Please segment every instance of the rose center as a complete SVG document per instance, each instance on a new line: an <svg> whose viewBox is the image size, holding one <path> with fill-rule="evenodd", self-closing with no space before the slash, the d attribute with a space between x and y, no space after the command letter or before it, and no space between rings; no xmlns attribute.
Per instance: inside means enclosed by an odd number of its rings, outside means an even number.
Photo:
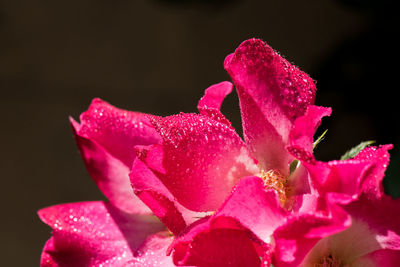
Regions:
<svg viewBox="0 0 400 267"><path fill-rule="evenodd" d="M334 255L329 254L329 255L325 257L320 259L320 260L316 265L315 263L314 267L342 267L346 266L340 260L333 256Z"/></svg>
<svg viewBox="0 0 400 267"><path fill-rule="evenodd" d="M285 205L287 198L288 189L287 184L287 179L278 171L273 169L266 172L263 170L261 170L260 177L263 179L264 183L266 189L271 189L275 191L277 193L282 205Z"/></svg>

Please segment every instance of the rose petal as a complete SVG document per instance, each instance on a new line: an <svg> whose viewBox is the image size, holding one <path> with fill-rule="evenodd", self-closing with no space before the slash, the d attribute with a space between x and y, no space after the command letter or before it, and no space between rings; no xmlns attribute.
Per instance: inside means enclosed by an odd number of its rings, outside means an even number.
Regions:
<svg viewBox="0 0 400 267"><path fill-rule="evenodd" d="M340 161L336 160L325 163L326 162L313 161L303 157L302 153L297 153L300 149L293 154L301 160L309 172L314 191L321 195L331 194L330 199L334 201L336 199L336 203L340 202L344 204L357 198L363 192L369 192L369 194L378 197L382 195L381 183L389 157L387 150L391 148L391 144L378 149L374 148L370 148L366 151L367 157L364 153L354 159L344 160Z"/></svg>
<svg viewBox="0 0 400 267"><path fill-rule="evenodd" d="M313 151L313 137L317 128L319 127L322 118L326 116L330 116L331 112L331 109L317 106L310 105L307 109L305 114L303 116L299 117L295 120L293 128L290 133L289 138L291 147L292 146L300 147L311 154Z"/></svg>
<svg viewBox="0 0 400 267"><path fill-rule="evenodd" d="M320 240L312 248L300 266L313 266L327 260L339 263L344 266L387 266L378 264L382 260L381 256L388 254L388 256L400 254L400 228L399 224L400 216L398 212L400 205L400 200L394 200L390 197L384 195L381 199L371 198L366 194L362 194L356 201L344 206L344 210L351 216L352 220L351 226L343 231L327 236ZM391 253L387 250L396 250L398 253ZM381 250L386 248L386 252Z"/></svg>
<svg viewBox="0 0 400 267"><path fill-rule="evenodd" d="M314 104L316 88L311 78L303 72L290 64L265 43L260 40L252 39L244 42L237 49L234 54L228 56L225 61L225 68L231 76L238 91L240 102L245 140L264 169L279 169L283 174L288 174L288 165L291 157L287 154L285 147L288 143L289 132L295 119L304 114L308 105Z"/></svg>
<svg viewBox="0 0 400 267"><path fill-rule="evenodd" d="M370 198L368 194L362 194L357 201L353 202L343 208L354 218L356 218L364 224L381 248L387 249L400 250L400 212L399 214L400 206L400 199L393 199L389 196L383 195L380 199Z"/></svg>
<svg viewBox="0 0 400 267"><path fill-rule="evenodd" d="M384 190L382 182L384 175L386 169L389 163L389 155L388 151L394 147L391 145L385 145L378 147L368 147L362 150L354 159L357 160L370 161L374 163L370 170L363 182L363 191L367 193L371 196L374 196L378 198L384 196Z"/></svg>
<svg viewBox="0 0 400 267"><path fill-rule="evenodd" d="M129 266L146 267L152 267L157 266L164 267L175 266L172 261L172 257L166 255L166 252L174 237L163 234L155 234L149 237L148 237L146 241L141 245L135 253L135 258L129 262Z"/></svg>
<svg viewBox="0 0 400 267"><path fill-rule="evenodd" d="M271 236L275 229L285 221L285 218L290 214L281 208L279 200L276 193L272 190L265 190L265 186L263 180L258 177L252 176L244 178L240 181L226 201L212 218L217 218L221 216L234 218L243 226L251 230L255 235L266 243L270 243Z"/></svg>
<svg viewBox="0 0 400 267"><path fill-rule="evenodd" d="M368 267L379 267L383 266L388 267L397 267L399 262L400 262L400 251L390 250L382 249L384 250L379 250L375 251L357 259L353 264L353 266Z"/></svg>
<svg viewBox="0 0 400 267"><path fill-rule="evenodd" d="M138 196L168 228L173 233L177 235L189 224L196 220L199 217L205 216L203 214L190 211L185 208L178 203L170 192L154 174L141 160L136 159L133 165L131 174L130 175L133 189Z"/></svg>
<svg viewBox="0 0 400 267"><path fill-rule="evenodd" d="M275 248L275 253L273 256L273 265L278 267L285 266L299 266L308 253L319 240L325 237L344 230L350 226L351 220L347 213L340 209L334 206L330 206L329 214L315 213L306 213L291 217L285 224L280 227L274 232Z"/></svg>
<svg viewBox="0 0 400 267"><path fill-rule="evenodd" d="M151 124L149 120L150 115L137 112L133 112L119 109L99 99L94 99L86 112L82 113L80 117L81 125L78 131L78 135L88 138L95 141L102 146L112 155L118 159L123 163L130 168L135 157L135 152L134 147L137 145L149 145L158 143L162 140Z"/></svg>
<svg viewBox="0 0 400 267"><path fill-rule="evenodd" d="M244 229L232 219L228 218L223 221L220 217L211 223L206 219L192 227L189 233L175 240L172 246L174 251L173 255L174 263L179 266L188 266L186 265L201 266L260 266L261 261L257 251L257 245L252 241L250 233Z"/></svg>
<svg viewBox="0 0 400 267"><path fill-rule="evenodd" d="M162 167L155 167L152 159L147 158L150 152L141 159L153 170L165 173L157 173L158 177L178 201L187 208L194 211L209 211L216 210L225 199L234 185L243 177L258 172L258 168L248 152L244 143L232 128L225 124L202 115L194 114L181 114L164 118L153 118L153 123L163 139L162 149L163 153Z"/></svg>
<svg viewBox="0 0 400 267"><path fill-rule="evenodd" d="M130 183L128 175L131 167L126 166L122 161L112 155L95 141L79 135L77 132L80 127L79 124L70 117L71 124L76 142L80 150L83 159L90 175L96 183L99 188L110 201L115 206L124 211L131 213L152 213L133 192Z"/></svg>
<svg viewBox="0 0 400 267"><path fill-rule="evenodd" d="M155 216L145 215L135 215L122 212L114 207L110 204L98 201L100 202L86 202L66 204L49 207L41 210L38 213L41 220L53 228L53 237L47 242L42 255L42 266L99 266L102 264L105 266L125 266L128 261L133 259L133 254L148 236L154 233L165 230L164 226L161 224Z"/></svg>
<svg viewBox="0 0 400 267"><path fill-rule="evenodd" d="M229 126L232 124L221 114L220 109L222 103L224 99L232 90L233 85L229 82L225 81L211 86L205 90L205 94L200 100L198 104L198 109L201 114L209 117L217 121L223 122Z"/></svg>
<svg viewBox="0 0 400 267"><path fill-rule="evenodd" d="M232 193L218 211L210 218L206 217L192 225L180 236L176 239L171 247L174 251L174 262L177 264L194 264L192 265L206 264L208 259L214 259L207 263L218 267L228 256L234 264L242 264L245 266L259 266L260 262L256 259L263 256L263 262L269 262L269 257L268 253L270 250L268 243L270 243L272 234L277 227L285 222L288 213L280 207L279 201L275 192L271 190L265 190L263 181L260 177L251 176L242 179L233 190ZM258 257L254 257L254 261L250 258L246 259L242 259L248 252L237 252L231 245L246 250L257 251ZM214 250L220 251L222 248L227 250L218 256L214 255ZM230 241L221 241L221 238L226 238ZM221 244L218 242L228 242L229 244ZM218 249L212 246L219 245ZM220 237L226 235L230 237ZM210 248L210 251L204 249ZM232 253L230 257L228 253Z"/></svg>

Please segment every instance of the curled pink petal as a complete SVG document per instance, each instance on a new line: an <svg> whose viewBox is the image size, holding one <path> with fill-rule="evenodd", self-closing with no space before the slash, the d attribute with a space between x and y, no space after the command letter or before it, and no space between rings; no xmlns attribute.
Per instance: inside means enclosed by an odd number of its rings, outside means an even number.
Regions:
<svg viewBox="0 0 400 267"><path fill-rule="evenodd" d="M398 211L400 206L400 201L387 196L380 198L371 198L367 193L363 193L358 199L343 207L346 212L351 218L352 222L351 226L344 230L324 237L317 242L301 255L295 255L296 260L294 265L277 264L277 266L299 266L295 264L301 262L300 266L312 266L325 263L329 266L396 266L391 264L391 260L398 259L400 255L400 227L398 223L400 219Z"/></svg>
<svg viewBox="0 0 400 267"><path fill-rule="evenodd" d="M178 203L170 192L146 165L140 160L136 159L133 165L131 174L130 175L133 189L138 196L168 228L173 233L177 235L189 224L195 220L197 216L201 216L200 214L190 211L183 207Z"/></svg>
<svg viewBox="0 0 400 267"><path fill-rule="evenodd" d="M53 228L53 237L47 242L42 254L42 266L99 266L102 264L108 266L126 266L126 263L135 258L134 253L149 235L166 230L156 217L148 215L134 215L122 212L109 204L100 202L87 202L66 204L54 206L43 209L38 212L41 220Z"/></svg>
<svg viewBox="0 0 400 267"><path fill-rule="evenodd" d="M390 144L379 148L368 148L358 156L353 159L345 160L340 161L336 160L328 162L311 161L303 155L307 153L301 147L293 154L301 160L307 169L310 175L311 183L314 189L319 195L324 196L329 193L333 194L328 198L335 202L344 204L354 200L363 192L367 192L371 195L378 197L382 196L383 190L381 182L389 159L388 149L392 147ZM300 153L296 152L304 151Z"/></svg>
<svg viewBox="0 0 400 267"><path fill-rule="evenodd" d="M309 105L304 116L299 117L295 120L293 128L290 133L289 137L291 146L299 147L303 148L306 152L313 153L313 137L317 128L319 127L322 118L326 116L330 116L331 112L331 109L317 106Z"/></svg>
<svg viewBox="0 0 400 267"><path fill-rule="evenodd" d="M236 50L234 54L228 56L225 60L225 68L231 76L238 91L240 102L245 140L250 146L253 153L265 169L277 169L284 173L288 173L288 166L290 158L285 149L288 142L289 133L296 118L303 115L309 105L314 103L316 88L311 78L294 66L290 64L264 42L256 39L251 39L242 43Z"/></svg>
<svg viewBox="0 0 400 267"><path fill-rule="evenodd" d="M380 248L385 249L400 250L400 212L399 214L400 206L400 199L393 199L389 196L383 195L380 199L371 198L367 193L361 195L358 200L353 202L343 208L350 214L365 225L366 225L370 234L376 241L379 245Z"/></svg>
<svg viewBox="0 0 400 267"><path fill-rule="evenodd" d="M77 135L83 136L95 141L104 147L108 152L121 161L127 166L131 166L135 157L135 152L134 147L137 145L149 145L158 143L162 140L151 124L149 120L150 115L137 112L133 112L119 109L99 99L94 99L86 112L82 113L80 117L81 124Z"/></svg>
<svg viewBox="0 0 400 267"><path fill-rule="evenodd" d="M251 233L247 230L241 227L239 223L230 218L219 217L212 221L205 218L190 228L188 233L176 239L172 246L174 263L179 266L244 266L260 266L261 262L259 252L259 245L253 241Z"/></svg>
<svg viewBox="0 0 400 267"><path fill-rule="evenodd" d="M221 114L220 109L222 103L224 99L232 90L233 85L229 82L225 81L211 86L205 90L205 94L200 100L198 104L198 109L200 113L213 119L227 124L227 125L231 126L231 123Z"/></svg>
<svg viewBox="0 0 400 267"><path fill-rule="evenodd" d="M258 169L253 159L249 154L245 144L230 126L202 115L194 114L182 114L163 118L153 118L153 123L163 139L163 154L162 167L152 168L151 160L141 159L148 164L152 170L164 170L166 173L160 173L159 178L162 182L180 203L187 208L194 211L215 211L228 195L233 186L243 177L253 173L257 173Z"/></svg>
<svg viewBox="0 0 400 267"><path fill-rule="evenodd" d="M354 262L354 266L364 266L379 267L383 266L388 267L397 267L399 262L400 262L400 251L399 251L383 249L381 250L377 250L364 256L359 258Z"/></svg>
<svg viewBox="0 0 400 267"><path fill-rule="evenodd" d="M169 234L161 233L159 234L155 234L148 237L145 241L136 251L134 255L134 259L129 262L127 266L148 267L171 267L175 266L172 261L172 257L166 255L166 252L174 237L167 235Z"/></svg>
<svg viewBox="0 0 400 267"><path fill-rule="evenodd" d="M342 231L348 228L351 224L351 220L347 213L336 207L331 207L329 214L316 213L305 213L298 216L293 216L284 224L275 230L274 235L273 235L275 243L275 252L273 256L273 265L279 267L289 267L301 266L300 264L318 241L325 237Z"/></svg>
<svg viewBox="0 0 400 267"><path fill-rule="evenodd" d="M99 99L94 99L88 110L81 115L81 125L71 118L70 120L76 142L80 150L82 157L91 176L105 196L117 207L127 212L138 213L150 213L149 209L134 195L131 189L128 175L133 161L136 156L134 147L137 145L146 145L158 143L162 140L149 121L148 115L118 109Z"/></svg>
<svg viewBox="0 0 400 267"><path fill-rule="evenodd" d="M216 218L221 216L235 218L244 227L250 229L255 235L266 243L271 241L271 237L275 229L282 224L283 224L288 214L281 206L276 193L272 190L265 190L265 186L263 180L258 177L253 176L242 179L234 189L231 195L227 198L225 202L213 217Z"/></svg>
<svg viewBox="0 0 400 267"><path fill-rule="evenodd" d="M389 155L388 151L394 147L391 145L384 145L379 147L368 147L362 150L354 159L364 161L369 161L373 162L373 165L363 181L362 190L372 196L379 197L377 198L384 196L384 190L382 182L384 175L386 169L389 163Z"/></svg>
<svg viewBox="0 0 400 267"><path fill-rule="evenodd" d="M90 175L96 183L99 188L112 204L127 212L134 213L148 213L152 212L135 196L131 187L128 175L130 170L123 162L111 154L95 141L85 137L81 136L77 133L79 126L72 118L70 120L76 142L80 150L83 159Z"/></svg>

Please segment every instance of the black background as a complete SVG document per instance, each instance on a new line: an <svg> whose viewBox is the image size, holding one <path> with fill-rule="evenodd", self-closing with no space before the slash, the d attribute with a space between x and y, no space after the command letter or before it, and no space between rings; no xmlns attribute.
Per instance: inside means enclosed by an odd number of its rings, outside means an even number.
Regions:
<svg viewBox="0 0 400 267"><path fill-rule="evenodd" d="M2 266L37 266L43 244L50 236L50 229L39 221L36 212L40 208L59 203L104 199L87 174L74 143L67 118L71 115L77 118L88 106L92 98L99 97L119 107L160 115L166 115L181 112L193 112L205 88L214 83L229 79L223 68L223 59L244 40L253 37L261 38L317 80L318 92L316 104L333 107L332 117L324 120L319 132L329 128L326 138L317 150L317 157L322 160L337 159L349 148L364 140L376 140L379 144L390 143L395 145L386 181L388 193L399 196L399 139L398 62L399 57L394 9L389 1L279 0L193 1L173 0L73 0L43 1L22 0L8 1L0 0L0 48L1 180L1 238ZM224 103L223 110L240 132L240 120L236 97L233 93Z"/></svg>

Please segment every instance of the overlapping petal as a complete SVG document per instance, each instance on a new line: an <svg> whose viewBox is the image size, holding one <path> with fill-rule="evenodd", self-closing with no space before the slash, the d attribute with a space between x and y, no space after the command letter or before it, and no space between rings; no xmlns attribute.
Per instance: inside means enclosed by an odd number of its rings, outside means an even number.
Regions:
<svg viewBox="0 0 400 267"><path fill-rule="evenodd" d="M54 206L43 209L38 212L41 220L53 228L53 236L46 244L42 253L41 266L125 266L129 261L136 260L141 260L145 261L145 258L140 258L143 254L135 255L136 251L148 237L161 231L165 231L165 228L154 215L134 215L122 212L110 204L99 201L97 202L87 202L66 204ZM153 246L149 246L146 253L152 253Z"/></svg>
<svg viewBox="0 0 400 267"><path fill-rule="evenodd" d="M213 119L228 124L226 125L231 126L231 124L228 119L225 118L220 111L221 105L224 99L232 90L233 85L229 82L225 81L211 86L205 90L205 94L200 100L197 107L200 113Z"/></svg>
<svg viewBox="0 0 400 267"><path fill-rule="evenodd" d="M128 175L135 156L134 146L139 145L146 145L159 143L161 139L150 123L147 115L139 113L126 111L118 109L99 99L94 99L88 110L81 115L81 124L77 123L71 118L70 120L74 135L83 159L90 174L100 189L111 202L121 209L128 212L143 213L150 213L149 209L133 194L130 184Z"/></svg>
<svg viewBox="0 0 400 267"><path fill-rule="evenodd" d="M182 206L158 178L140 159L136 159L133 165L131 174L130 175L132 186L136 194L153 212L167 227L171 232L177 235L188 225L204 215L201 213L191 211Z"/></svg>
<svg viewBox="0 0 400 267"><path fill-rule="evenodd" d="M134 147L137 145L149 145L159 143L161 139L151 124L149 119L152 115L129 111L119 109L99 99L94 99L86 112L82 113L80 117L81 125L78 134L95 141L101 145L111 154L123 162L126 166L130 167L135 157L135 152Z"/></svg>
<svg viewBox="0 0 400 267"><path fill-rule="evenodd" d="M195 211L212 211L217 209L225 199L234 185L243 177L257 172L258 169L253 158L249 155L246 146L233 129L228 125L200 114L181 114L162 118L153 118L152 122L163 139L162 150L151 150L140 158L154 171L162 182L179 202L188 209ZM162 166L154 166L154 158L161 159Z"/></svg>
<svg viewBox="0 0 400 267"><path fill-rule="evenodd" d="M363 192L369 192L376 196L381 196L383 191L381 183L389 158L388 151L393 146L387 145L379 148L367 148L366 154L369 156L365 156L364 152L359 156L353 159L343 160L337 160L326 162L316 161L314 157L305 150L300 148L296 148L291 150L294 156L300 160L308 170L314 193L322 197L327 197L331 201L344 204L355 200Z"/></svg>
<svg viewBox="0 0 400 267"><path fill-rule="evenodd" d="M368 147L364 149L354 158L355 160L375 162L370 169L363 182L362 188L363 192L368 193L369 196L379 198L383 196L384 192L382 180L383 180L386 169L389 163L389 155L388 151L394 147L391 145L385 145L378 147Z"/></svg>
<svg viewBox="0 0 400 267"><path fill-rule="evenodd" d="M260 40L252 39L244 42L236 49L235 53L228 56L225 60L225 67L232 78L238 92L240 103L245 140L260 163L263 169L277 169L287 175L291 157L286 151L285 147L288 143L289 133L296 118L303 115L309 105L314 103L316 89L314 83L308 75L289 63L265 43Z"/></svg>
<svg viewBox="0 0 400 267"><path fill-rule="evenodd" d="M41 266L255 266L269 266L272 260L275 266L396 266L390 261L400 259L400 234L398 210L400 202L384 195L382 181L389 158L388 151L392 145L366 148L354 158L342 161L323 162L316 160L313 154L313 136L323 117L331 115L331 109L313 105L316 91L313 79L288 62L261 40L251 39L241 44L237 50L226 58L225 67L232 78L239 96L245 143L237 134L229 121L220 111L223 100L232 91L232 83L224 82L209 87L198 104L199 114L180 114L162 118L118 109L98 99L94 99L88 110L81 115L80 123L70 119L77 144L90 174L110 202L86 202L54 206L39 211L39 217L53 229L53 235L43 249ZM151 211L157 216L147 215Z"/></svg>
<svg viewBox="0 0 400 267"><path fill-rule="evenodd" d="M271 190L266 190L262 178L251 176L243 179L239 182L225 202L213 216L208 218L206 217L196 223L191 227L176 240L172 246L174 253L174 262L180 264L190 264L198 266L225 266L223 263L231 262L233 266L260 266L261 262L259 258L263 258L270 253L270 248L271 237L275 229L285 222L288 212L281 208L278 198L275 192ZM206 265L207 261L210 265ZM263 261L270 261L265 259Z"/></svg>
<svg viewBox="0 0 400 267"><path fill-rule="evenodd" d="M300 238L296 240L296 244L301 244L302 253L296 254L292 253L292 261L288 261L285 257L279 257L281 248L277 250L275 266L313 266L324 263L330 266L397 266L398 263L391 261L400 258L400 227L398 223L400 219L398 211L400 207L400 200L394 200L387 196L377 199L370 198L367 194L363 193L358 199L343 207L345 211L351 218L351 226L337 233L328 235L307 246L307 242ZM276 243L278 248L280 241L278 236ZM291 237L295 237L298 230ZM288 232L289 229L282 229ZM276 234L279 235L279 229Z"/></svg>
<svg viewBox="0 0 400 267"><path fill-rule="evenodd" d="M325 212L306 212L292 217L283 225L275 230L273 237L275 242L275 249L273 257L273 265L279 267L283 266L290 267L300 266L300 264L309 252L315 245L318 241L327 236L337 233L346 229L350 226L351 220L347 213L337 207L331 207Z"/></svg>

